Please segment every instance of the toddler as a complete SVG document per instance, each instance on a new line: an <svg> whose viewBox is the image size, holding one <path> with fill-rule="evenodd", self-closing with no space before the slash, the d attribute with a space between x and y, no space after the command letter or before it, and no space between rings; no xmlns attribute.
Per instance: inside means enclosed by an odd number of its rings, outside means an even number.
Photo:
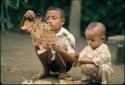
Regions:
<svg viewBox="0 0 125 85"><path fill-rule="evenodd" d="M112 72L113 72L111 64L111 55L108 47L105 43L104 45L105 35L105 27L102 23L98 22L93 22L89 24L85 31L85 35L87 40L88 45L83 49L79 55L78 64L79 62L81 66L82 76L82 81L87 84L89 79L93 80L94 81L100 81L101 84L107 84L109 83Z"/></svg>

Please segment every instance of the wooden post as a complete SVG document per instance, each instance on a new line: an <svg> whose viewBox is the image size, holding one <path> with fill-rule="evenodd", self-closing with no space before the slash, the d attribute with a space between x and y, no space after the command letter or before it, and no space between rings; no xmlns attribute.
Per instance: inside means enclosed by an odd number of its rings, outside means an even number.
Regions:
<svg viewBox="0 0 125 85"><path fill-rule="evenodd" d="M75 37L76 39L80 37L80 25L81 11L81 0L71 0L71 8L70 17L69 30Z"/></svg>

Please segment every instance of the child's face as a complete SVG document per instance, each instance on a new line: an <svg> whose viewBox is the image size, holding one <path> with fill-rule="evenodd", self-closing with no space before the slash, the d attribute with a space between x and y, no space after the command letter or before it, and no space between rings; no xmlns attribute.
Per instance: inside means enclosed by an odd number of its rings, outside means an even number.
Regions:
<svg viewBox="0 0 125 85"><path fill-rule="evenodd" d="M96 49L103 41L102 36L97 32L93 30L86 30L85 34L87 41L88 45L91 46L92 49Z"/></svg>
<svg viewBox="0 0 125 85"><path fill-rule="evenodd" d="M58 32L63 24L64 24L64 20L61 16L60 12L55 10L49 10L51 11L47 11L46 16L47 21L50 25L52 30L55 31L57 31Z"/></svg>

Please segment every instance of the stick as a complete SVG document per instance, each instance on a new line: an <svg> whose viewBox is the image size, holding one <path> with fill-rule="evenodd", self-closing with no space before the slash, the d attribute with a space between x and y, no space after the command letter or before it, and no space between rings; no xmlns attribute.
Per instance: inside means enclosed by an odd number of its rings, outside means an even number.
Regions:
<svg viewBox="0 0 125 85"><path fill-rule="evenodd" d="M59 52L57 52L64 66L67 67L66 64L62 58Z"/></svg>

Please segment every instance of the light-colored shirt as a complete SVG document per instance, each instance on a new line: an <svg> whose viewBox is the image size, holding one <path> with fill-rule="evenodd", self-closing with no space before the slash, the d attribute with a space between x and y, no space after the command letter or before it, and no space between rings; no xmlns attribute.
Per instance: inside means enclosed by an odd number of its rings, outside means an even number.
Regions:
<svg viewBox="0 0 125 85"><path fill-rule="evenodd" d="M56 41L60 43L60 45L62 45L67 52L70 53L75 53L75 49L74 51L75 45L75 39L73 35L66 29L63 27L62 26L60 30L56 35L58 40Z"/></svg>
<svg viewBox="0 0 125 85"><path fill-rule="evenodd" d="M111 61L111 56L108 46L106 44L102 43L99 47L93 50L90 46L86 46L79 55L79 60L81 60L81 58L85 56L90 57L92 58L94 62L97 66L101 66L101 65L105 64L111 67L112 70Z"/></svg>

